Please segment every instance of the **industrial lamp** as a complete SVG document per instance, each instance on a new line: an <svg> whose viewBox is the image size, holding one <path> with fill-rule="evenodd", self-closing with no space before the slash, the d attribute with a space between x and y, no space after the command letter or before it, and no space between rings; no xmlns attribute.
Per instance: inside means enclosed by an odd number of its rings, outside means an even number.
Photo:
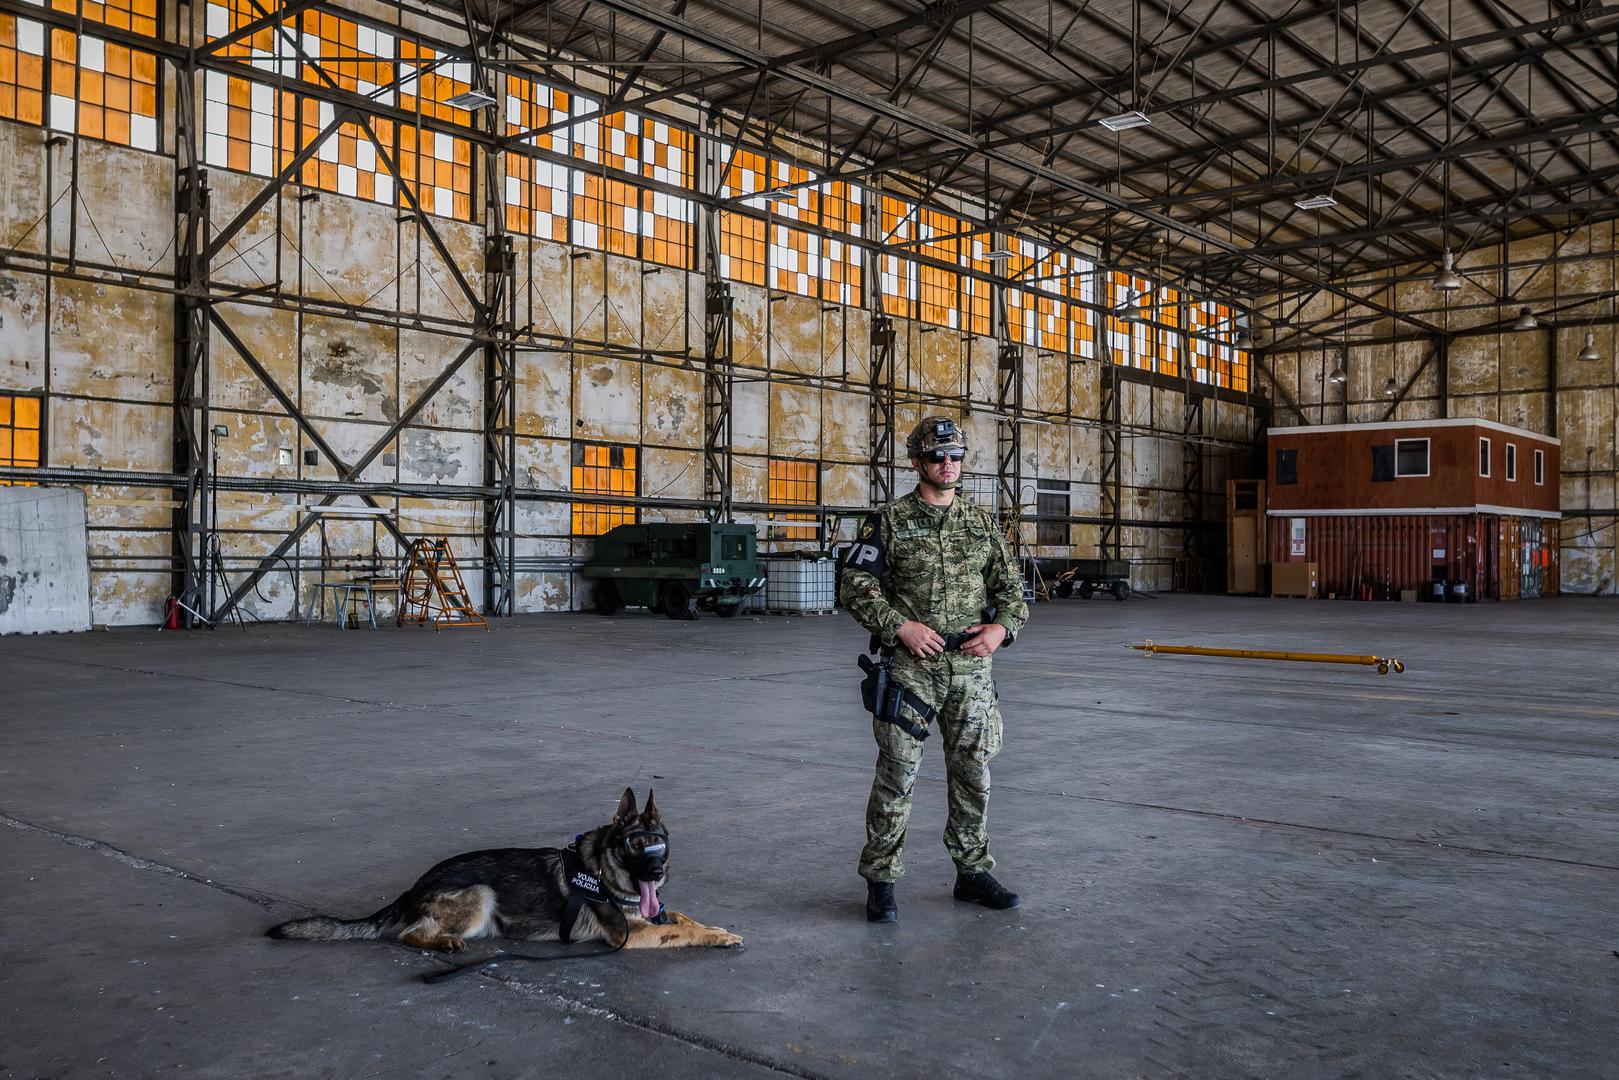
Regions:
<svg viewBox="0 0 1619 1080"><path fill-rule="evenodd" d="M1144 312L1140 304L1138 294L1132 292L1128 301L1120 310L1118 317L1121 321L1132 322L1139 321L1144 318Z"/></svg>
<svg viewBox="0 0 1619 1080"><path fill-rule="evenodd" d="M1441 267L1434 278L1432 284L1433 288L1442 291L1455 291L1461 289L1463 284L1462 280L1455 270L1454 265L1454 259L1452 251L1447 247L1444 251Z"/></svg>
<svg viewBox="0 0 1619 1080"><path fill-rule="evenodd" d="M1341 357L1335 364L1328 376L1328 381L1336 386L1342 386L1346 384L1347 380L1347 374L1344 361Z"/></svg>
<svg viewBox="0 0 1619 1080"><path fill-rule="evenodd" d="M1513 330L1530 330L1537 329L1539 324L1529 307L1525 306L1520 309L1519 315L1513 326Z"/></svg>
<svg viewBox="0 0 1619 1080"><path fill-rule="evenodd" d="M1382 390L1382 396L1392 399L1398 396L1398 386L1394 377L1390 376L1387 380Z"/></svg>
<svg viewBox="0 0 1619 1080"><path fill-rule="evenodd" d="M1243 351L1251 351L1256 345L1255 339L1251 335L1246 327L1239 329L1233 343L1234 347L1238 350Z"/></svg>
<svg viewBox="0 0 1619 1080"><path fill-rule="evenodd" d="M1584 362L1601 361L1601 355L1595 347L1594 332L1586 332L1584 348L1577 355L1578 360Z"/></svg>

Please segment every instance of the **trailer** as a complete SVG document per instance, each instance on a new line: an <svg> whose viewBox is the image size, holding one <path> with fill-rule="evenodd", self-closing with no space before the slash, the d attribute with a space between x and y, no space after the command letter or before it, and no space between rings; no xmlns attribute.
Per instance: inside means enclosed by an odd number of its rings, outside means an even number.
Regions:
<svg viewBox="0 0 1619 1080"><path fill-rule="evenodd" d="M660 611L670 619L693 619L701 609L723 617L736 616L745 598L765 586L766 577L757 559L757 533L754 525L712 523L619 525L599 538L595 553L582 569L582 576L591 581L594 609L602 615L612 615L629 605Z"/></svg>

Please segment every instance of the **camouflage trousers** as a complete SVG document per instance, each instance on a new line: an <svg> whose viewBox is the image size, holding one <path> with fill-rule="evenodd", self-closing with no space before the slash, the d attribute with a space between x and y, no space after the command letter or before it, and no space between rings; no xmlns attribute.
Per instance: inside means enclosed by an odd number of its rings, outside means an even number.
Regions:
<svg viewBox="0 0 1619 1080"><path fill-rule="evenodd" d="M945 848L960 870L972 872L990 870L995 863L988 850L987 810L990 787L989 763L1001 749L1002 723L988 663L949 654L924 666L904 658L895 658L894 678L937 711L934 726L942 742L948 781L948 815L943 837ZM878 752L875 774L866 812L867 840L859 861L859 875L874 882L899 880L904 871L900 856L904 845L914 786L920 770L925 744L894 724L872 720ZM919 724L921 716L910 715Z"/></svg>

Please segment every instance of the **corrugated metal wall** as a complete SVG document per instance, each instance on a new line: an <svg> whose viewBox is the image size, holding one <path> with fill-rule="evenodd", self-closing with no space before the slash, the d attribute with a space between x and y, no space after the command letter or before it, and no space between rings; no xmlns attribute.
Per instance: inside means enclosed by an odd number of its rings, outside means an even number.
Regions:
<svg viewBox="0 0 1619 1080"><path fill-rule="evenodd" d="M1431 594L1433 581L1464 582L1470 599L1530 598L1559 595L1559 526L1556 520L1482 514L1420 515L1271 516L1268 526L1268 549L1271 562L1317 562L1322 596L1397 601L1402 591L1413 590L1425 597ZM1302 553L1295 544L1292 523L1297 519L1306 523Z"/></svg>

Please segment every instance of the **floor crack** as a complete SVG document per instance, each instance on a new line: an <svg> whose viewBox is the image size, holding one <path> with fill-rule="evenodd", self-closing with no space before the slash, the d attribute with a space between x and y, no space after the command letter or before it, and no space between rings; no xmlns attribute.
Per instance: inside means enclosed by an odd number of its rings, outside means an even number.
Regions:
<svg viewBox="0 0 1619 1080"><path fill-rule="evenodd" d="M312 909L289 899L241 886L233 885L133 854L99 840L41 826L12 816L0 809L0 824L22 832L38 834L68 845L116 860L134 869L157 873L205 886L249 902L271 912L294 910L300 913L311 913Z"/></svg>

